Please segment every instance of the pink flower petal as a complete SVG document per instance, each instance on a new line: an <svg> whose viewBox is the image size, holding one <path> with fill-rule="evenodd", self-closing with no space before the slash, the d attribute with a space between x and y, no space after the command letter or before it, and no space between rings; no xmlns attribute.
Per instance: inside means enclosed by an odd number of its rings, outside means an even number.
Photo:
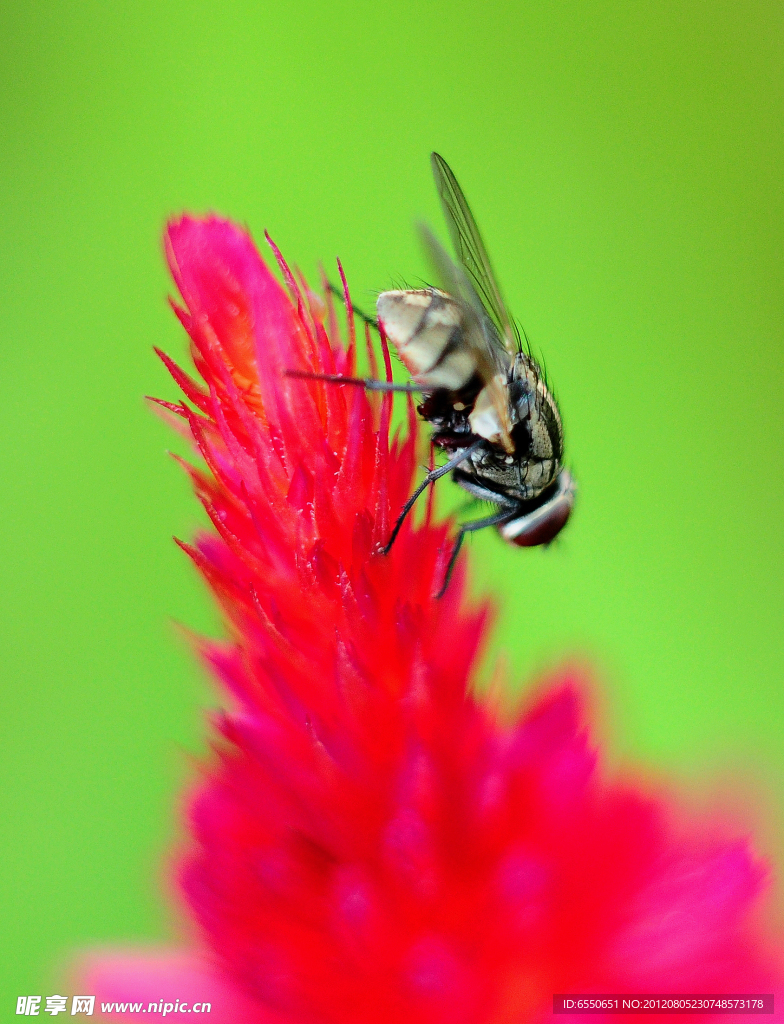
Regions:
<svg viewBox="0 0 784 1024"><path fill-rule="evenodd" d="M178 950L150 948L91 952L82 958L77 969L81 994L96 995L95 1016L99 1019L118 1021L160 1017L165 1004L171 1004L175 1020L181 1019L179 1007L186 1003L190 1007L189 1020L201 1020L193 1011L194 1003L200 1006L200 1012L210 1024L280 1024L279 1020L242 994L236 987L227 982L206 957ZM143 1004L138 1012L117 1013L117 1004ZM101 1013L101 1004L114 1004L113 1012Z"/></svg>

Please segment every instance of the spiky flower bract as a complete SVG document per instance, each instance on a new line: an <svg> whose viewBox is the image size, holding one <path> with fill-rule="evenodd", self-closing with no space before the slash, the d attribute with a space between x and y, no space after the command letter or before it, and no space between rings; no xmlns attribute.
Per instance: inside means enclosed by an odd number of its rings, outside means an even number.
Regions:
<svg viewBox="0 0 784 1024"><path fill-rule="evenodd" d="M223 220L185 218L169 226L165 248L184 306L175 308L191 340L198 383L164 357L188 401L170 407L185 423L205 466L188 470L214 528L186 547L219 602L230 634L226 642L203 641L200 651L227 696L227 709L216 723L215 751L191 804L192 845L183 858L179 883L212 961L211 976L219 996L210 1019L311 1024L512 1024L550 1019L554 992L770 992L779 954L754 917L766 874L743 840L731 840L717 823L691 819L632 785L604 780L587 732L582 681L568 671L549 681L529 707L504 725L471 684L488 620L487 606L468 610L461 567L443 599L436 599L449 551L447 529L428 510L419 526L408 520L388 557L378 551L414 482L419 437L413 411L405 437L388 440L391 397L371 398L360 388L286 376L286 369L351 375L355 367L353 323L349 317L347 348L340 340L335 311L280 262L286 286L279 284L245 232ZM118 992L118 978L149 977L147 961L102 962L93 977L104 993Z"/></svg>

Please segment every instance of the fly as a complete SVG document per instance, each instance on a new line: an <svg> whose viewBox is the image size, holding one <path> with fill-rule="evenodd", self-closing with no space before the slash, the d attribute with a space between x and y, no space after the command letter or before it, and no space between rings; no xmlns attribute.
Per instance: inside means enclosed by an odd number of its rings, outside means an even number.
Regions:
<svg viewBox="0 0 784 1024"><path fill-rule="evenodd" d="M564 436L559 408L537 362L522 345L519 333L505 306L477 225L455 176L444 159L435 153L431 154L432 171L458 262L453 260L427 226L420 228L424 244L443 287L385 291L377 299L377 320L413 378L407 385L340 377L330 378L338 382L360 384L372 390L414 391L423 395L418 412L433 428L432 443L447 453L448 462L428 473L401 510L383 553L387 553L420 494L448 472L456 483L475 497L497 506L492 514L460 524L439 597L446 591L465 534L494 525L505 540L520 547L549 544L566 524L574 505L576 485L569 471L563 466Z"/></svg>

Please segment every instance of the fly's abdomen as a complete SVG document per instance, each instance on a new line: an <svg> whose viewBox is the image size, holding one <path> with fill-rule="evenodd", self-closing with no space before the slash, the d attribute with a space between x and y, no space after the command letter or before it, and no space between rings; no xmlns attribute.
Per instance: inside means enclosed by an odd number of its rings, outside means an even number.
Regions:
<svg viewBox="0 0 784 1024"><path fill-rule="evenodd" d="M416 380L427 390L443 389L457 393L465 387L476 373L476 362L469 347L463 343L462 333L464 329L461 308L449 295L436 289L389 291L380 294L377 301L377 311L379 320L405 366Z"/></svg>

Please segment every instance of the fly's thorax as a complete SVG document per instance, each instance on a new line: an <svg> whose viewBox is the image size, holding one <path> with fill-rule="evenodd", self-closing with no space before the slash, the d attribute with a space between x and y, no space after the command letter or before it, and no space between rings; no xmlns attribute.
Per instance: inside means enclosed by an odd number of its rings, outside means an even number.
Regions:
<svg viewBox="0 0 784 1024"><path fill-rule="evenodd" d="M525 456L519 453L510 455L496 448L488 446L472 454L465 465L462 474L483 485L493 492L518 501L528 501L536 499L552 482L558 473L559 467L555 459ZM457 471L454 478L460 483Z"/></svg>
<svg viewBox="0 0 784 1024"><path fill-rule="evenodd" d="M505 385L508 393L513 451L509 452L489 438L490 444L474 453L464 471L475 483L486 486L489 490L523 502L534 501L551 486L560 471L563 452L563 433L557 405L545 383L540 369L531 358L519 352L511 365ZM478 409L483 408L480 391L470 418L473 433L480 433L475 427Z"/></svg>
<svg viewBox="0 0 784 1024"><path fill-rule="evenodd" d="M427 289L388 291L380 294L377 301L378 319L407 369L427 390L443 389L458 393L471 381L477 370L475 358L469 346L464 343L464 312L462 306L446 293L434 288Z"/></svg>
<svg viewBox="0 0 784 1024"><path fill-rule="evenodd" d="M510 373L509 390L512 409L513 431L516 452L529 458L553 462L556 467L560 466L564 448L562 423L556 401L545 383L541 370L531 358L522 353L517 353Z"/></svg>

